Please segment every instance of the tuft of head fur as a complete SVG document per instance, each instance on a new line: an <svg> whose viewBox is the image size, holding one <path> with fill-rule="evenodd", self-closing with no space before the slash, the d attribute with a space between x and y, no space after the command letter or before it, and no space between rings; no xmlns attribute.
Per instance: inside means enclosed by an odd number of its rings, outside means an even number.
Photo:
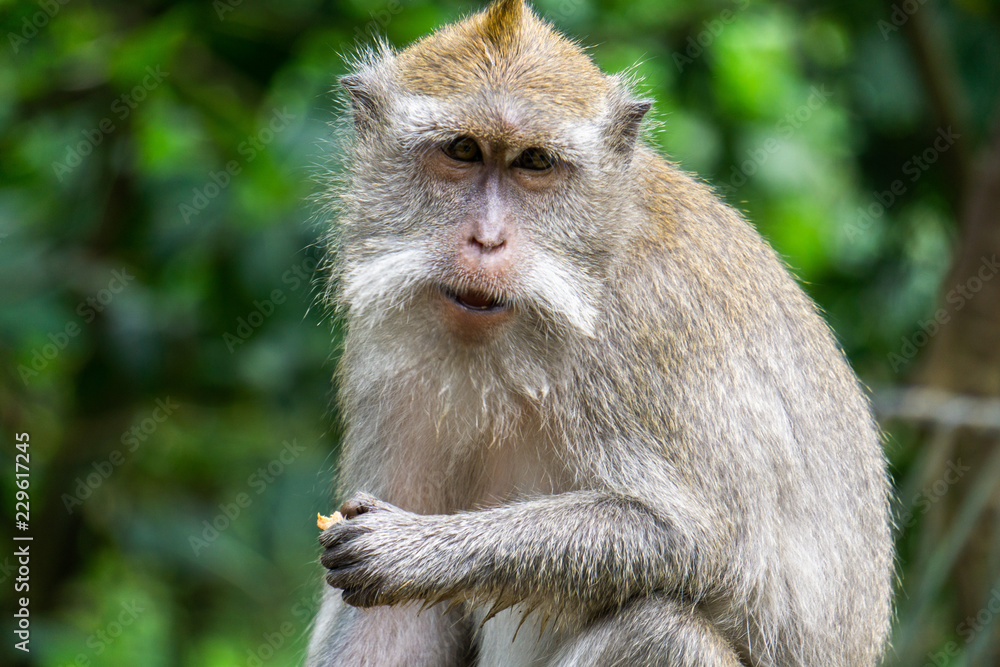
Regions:
<svg viewBox="0 0 1000 667"><path fill-rule="evenodd" d="M401 53L399 59L403 86L418 94L449 100L488 99L512 95L550 114L576 114L590 119L602 111L600 101L606 99L613 85L579 46L558 33L552 26L537 16L520 0L501 0L484 11L426 37Z"/></svg>

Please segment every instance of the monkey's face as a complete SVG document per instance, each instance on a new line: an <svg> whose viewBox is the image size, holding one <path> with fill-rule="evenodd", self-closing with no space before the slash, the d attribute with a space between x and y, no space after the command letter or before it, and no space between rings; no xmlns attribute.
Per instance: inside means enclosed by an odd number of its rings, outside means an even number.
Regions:
<svg viewBox="0 0 1000 667"><path fill-rule="evenodd" d="M485 141L470 135L460 135L438 146L432 146L422 152L422 162L429 179L437 180L437 188L458 203L462 210L455 222L444 230L442 283L438 287L437 304L443 321L450 331L463 340L475 340L494 331L511 319L520 293L521 276L527 265L530 240L520 220L533 207L530 194L554 189L566 175L553 153L540 146L522 148L505 143Z"/></svg>
<svg viewBox="0 0 1000 667"><path fill-rule="evenodd" d="M400 110L390 118L392 129L381 134L397 140L360 145L359 156L365 167L355 170L349 201L352 210L345 218L345 294L355 315L368 308L384 317L389 307L405 312L410 323L438 322L441 331L465 343L492 340L511 329L544 328L562 335L592 335L609 262L621 237L620 174L609 177L606 142L594 121L556 121L512 100L500 108L476 99L463 103L398 97Z"/></svg>
<svg viewBox="0 0 1000 667"><path fill-rule="evenodd" d="M593 336L608 273L637 211L629 168L637 126L649 104L633 101L623 83L600 72L585 54L520 5L511 2L436 33L401 53L370 54L357 73L342 80L351 97L357 135L341 224L341 297L358 326L375 327L392 318L392 326L473 343L516 337L523 344L535 335L558 338L573 335Z"/></svg>

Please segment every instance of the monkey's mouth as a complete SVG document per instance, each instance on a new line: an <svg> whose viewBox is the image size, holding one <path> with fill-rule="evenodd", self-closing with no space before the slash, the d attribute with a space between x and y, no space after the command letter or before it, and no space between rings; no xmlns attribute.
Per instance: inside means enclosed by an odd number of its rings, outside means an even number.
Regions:
<svg viewBox="0 0 1000 667"><path fill-rule="evenodd" d="M459 290L448 288L443 289L446 296L452 301L464 309L469 311L483 313L495 313L507 310L510 306L503 301L495 298L484 292L476 290Z"/></svg>

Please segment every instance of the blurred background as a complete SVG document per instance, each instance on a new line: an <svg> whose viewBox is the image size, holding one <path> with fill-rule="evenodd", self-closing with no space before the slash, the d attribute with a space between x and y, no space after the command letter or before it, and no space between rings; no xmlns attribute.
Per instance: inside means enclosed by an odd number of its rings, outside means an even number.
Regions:
<svg viewBox="0 0 1000 667"><path fill-rule="evenodd" d="M454 0L215 0L211 2L0 1L0 382L2 543L14 546L15 432L30 434L31 654L15 651L12 610L18 565L8 545L0 552L1 662L46 665L295 665L301 661L319 587L314 513L328 510L339 437L331 385L338 332L319 296L324 219L310 198L322 189L315 176L335 162L336 78L345 72L344 57L379 34L400 46L482 5ZM536 10L588 46L601 67L614 72L636 66L660 127L649 139L746 213L820 304L878 408L898 493L898 615L889 665L1000 665L1000 50L1000 6L991 0L815 1L535 0Z"/></svg>

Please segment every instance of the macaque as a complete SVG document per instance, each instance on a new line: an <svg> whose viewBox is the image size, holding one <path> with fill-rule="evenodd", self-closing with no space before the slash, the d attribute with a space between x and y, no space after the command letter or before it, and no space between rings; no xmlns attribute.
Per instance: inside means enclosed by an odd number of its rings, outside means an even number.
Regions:
<svg viewBox="0 0 1000 667"><path fill-rule="evenodd" d="M629 78L601 73L584 50L537 16L522 0L501 0L397 52L384 45L361 57L354 72L341 78L352 114L346 178L337 187L331 295L347 327L338 374L339 405L345 428L338 483L344 517L320 534L327 587L306 660L309 665L718 665L860 667L879 663L889 631L894 573L889 511L890 487L878 431L866 398L826 324L769 246L738 213L646 145L641 133L650 102L637 97Z"/></svg>

